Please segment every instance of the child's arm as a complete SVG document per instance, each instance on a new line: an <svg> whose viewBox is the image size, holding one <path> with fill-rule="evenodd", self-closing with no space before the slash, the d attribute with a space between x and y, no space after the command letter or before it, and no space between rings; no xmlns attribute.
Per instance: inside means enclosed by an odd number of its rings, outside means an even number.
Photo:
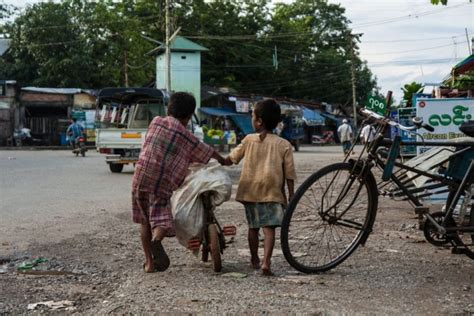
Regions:
<svg viewBox="0 0 474 316"><path fill-rule="evenodd" d="M288 202L290 202L294 195L294 180L288 179L285 181L287 182L288 190Z"/></svg>
<svg viewBox="0 0 474 316"><path fill-rule="evenodd" d="M223 163L220 163L227 166L229 166L234 164L238 164L245 154L246 138L244 138L241 143L237 147L232 150L227 158L223 158Z"/></svg>
<svg viewBox="0 0 474 316"><path fill-rule="evenodd" d="M217 151L214 151L212 158L216 159L221 165L226 165L224 166L231 165L232 165L232 162L229 157L225 158L220 155Z"/></svg>

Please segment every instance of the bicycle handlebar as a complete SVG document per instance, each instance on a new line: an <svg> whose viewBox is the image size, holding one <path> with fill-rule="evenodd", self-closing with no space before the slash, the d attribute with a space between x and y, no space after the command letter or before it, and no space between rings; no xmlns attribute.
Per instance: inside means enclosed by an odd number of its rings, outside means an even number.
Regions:
<svg viewBox="0 0 474 316"><path fill-rule="evenodd" d="M380 122L384 122L392 126L400 129L406 131L411 132L417 130L415 129L423 128L430 132L431 132L435 131L433 127L427 124L423 124L423 121L420 119L418 123L414 122L415 126L407 126L401 125L401 124L391 120L379 114L364 108L363 107L360 111L361 114L365 116L369 116Z"/></svg>

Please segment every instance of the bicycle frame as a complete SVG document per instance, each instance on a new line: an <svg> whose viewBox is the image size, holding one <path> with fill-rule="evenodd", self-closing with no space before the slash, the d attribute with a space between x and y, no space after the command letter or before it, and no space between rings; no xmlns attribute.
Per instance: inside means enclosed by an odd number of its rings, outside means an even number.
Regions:
<svg viewBox="0 0 474 316"><path fill-rule="evenodd" d="M369 171L375 165L383 170L387 170L387 165L391 163L402 170L410 171L416 174L414 177L410 178L404 182L401 181L396 172L391 172L388 180L395 184L400 191L399 196L404 196L414 205L418 215L421 215L428 219L436 228L439 232L443 234L451 232L474 232L474 226L454 227L447 227L447 221L452 215L464 190L468 188L469 184L474 181L474 163L472 160L464 177L460 182L442 175L435 174L422 170L394 161L398 154L393 157L389 157L384 161L377 152L381 148L398 148L402 145L419 145L435 147L442 147L451 146L462 149L457 150L447 159L440 162L434 167L438 167L445 163L455 155L459 155L474 147L474 142L465 142L461 143L453 142L438 142L434 141L430 142L406 141L387 139L383 137L384 133L388 126L387 122L382 122L377 129L375 141L365 145L357 160L354 163L354 173L357 165L364 161L363 166L368 167ZM438 189L436 188L451 187L455 192L454 197L447 209L446 215L440 225L429 213L429 209L424 207L419 198L424 197L433 193L417 197L415 193L422 192L428 189ZM407 184L419 176L424 176L437 183L410 190ZM365 151L368 155L367 158L361 158ZM435 193L443 193L452 190L436 191ZM364 175L361 171L358 175ZM346 162L349 156L346 156Z"/></svg>

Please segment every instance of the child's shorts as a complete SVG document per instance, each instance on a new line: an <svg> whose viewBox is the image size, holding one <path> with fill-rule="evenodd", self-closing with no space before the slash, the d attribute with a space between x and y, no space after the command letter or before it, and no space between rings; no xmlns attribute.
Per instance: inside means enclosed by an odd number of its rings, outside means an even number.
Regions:
<svg viewBox="0 0 474 316"><path fill-rule="evenodd" d="M273 227L280 227L283 219L284 212L283 207L280 203L272 202L257 203L249 202L245 202L244 205L247 221L250 228Z"/></svg>
<svg viewBox="0 0 474 316"><path fill-rule="evenodd" d="M172 214L170 199L168 198L160 198L151 193L142 191L134 191L132 194L132 214L133 222L142 224L148 222L152 229L156 227L160 227L166 230L166 236L169 237L175 236L175 231Z"/></svg>

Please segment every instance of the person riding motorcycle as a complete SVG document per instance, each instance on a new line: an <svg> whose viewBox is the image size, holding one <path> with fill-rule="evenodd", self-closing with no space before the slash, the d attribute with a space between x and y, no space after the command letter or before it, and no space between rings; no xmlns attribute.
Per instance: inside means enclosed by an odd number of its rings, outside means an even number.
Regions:
<svg viewBox="0 0 474 316"><path fill-rule="evenodd" d="M73 148L74 150L76 147L78 138L83 136L84 129L83 126L78 123L76 118L72 118L72 124L68 126L66 133L69 137L69 141Z"/></svg>

